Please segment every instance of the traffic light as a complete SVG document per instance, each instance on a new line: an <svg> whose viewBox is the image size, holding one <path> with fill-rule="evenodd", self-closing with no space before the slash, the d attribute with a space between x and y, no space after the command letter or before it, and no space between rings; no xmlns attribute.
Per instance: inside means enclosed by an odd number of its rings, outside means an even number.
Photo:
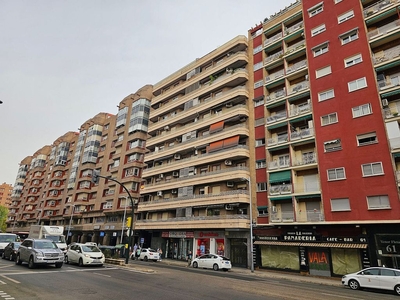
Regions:
<svg viewBox="0 0 400 300"><path fill-rule="evenodd" d="M126 228L130 228L132 220L132 218L131 217L127 217L126 220L126 225L125 223L126 227Z"/></svg>
<svg viewBox="0 0 400 300"><path fill-rule="evenodd" d="M97 184L98 184L99 180L100 176L99 178L100 171L98 170L93 170L92 174L92 178L91 179L92 183Z"/></svg>

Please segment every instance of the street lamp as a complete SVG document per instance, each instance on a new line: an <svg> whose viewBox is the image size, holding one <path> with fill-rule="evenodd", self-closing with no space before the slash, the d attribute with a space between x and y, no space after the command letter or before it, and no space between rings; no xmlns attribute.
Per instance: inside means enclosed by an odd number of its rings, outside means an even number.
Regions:
<svg viewBox="0 0 400 300"><path fill-rule="evenodd" d="M69 205L66 206L68 207L73 207L72 210L69 223L67 234L67 242L68 240L68 239L70 232L72 221L72 219L74 211L75 205L73 204ZM72 239L71 240L72 242Z"/></svg>
<svg viewBox="0 0 400 300"><path fill-rule="evenodd" d="M120 244L124 243L123 242L123 234L125 226L126 213L127 207L128 197L125 197L125 201L124 212L122 225L121 236Z"/></svg>
<svg viewBox="0 0 400 300"><path fill-rule="evenodd" d="M248 178L243 178L244 181L245 179L248 183L249 192L250 202L250 211L249 215L250 219L250 247L251 261L250 259L251 272L254 272L254 267L253 248L253 226L252 207L252 192L251 181L250 177Z"/></svg>

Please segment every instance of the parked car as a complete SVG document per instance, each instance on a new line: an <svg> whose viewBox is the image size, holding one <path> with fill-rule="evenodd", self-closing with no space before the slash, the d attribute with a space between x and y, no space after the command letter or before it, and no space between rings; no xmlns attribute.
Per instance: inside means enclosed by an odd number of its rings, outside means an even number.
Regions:
<svg viewBox="0 0 400 300"><path fill-rule="evenodd" d="M394 291L398 295L400 295L400 270L390 268L382 267L370 267L357 272L345 275L342 278L342 284L349 287L354 290L365 288L379 289L390 290Z"/></svg>
<svg viewBox="0 0 400 300"><path fill-rule="evenodd" d="M196 268L200 267L201 268L211 268L215 270L216 271L220 269L227 271L231 269L232 267L230 260L226 257L214 254L207 254L200 256L193 259L192 264L193 267Z"/></svg>
<svg viewBox="0 0 400 300"><path fill-rule="evenodd" d="M69 245L65 256L65 263L76 263L80 266L91 265L95 265L102 266L105 261L105 257L101 250L97 246L95 243L88 243L84 244L80 243L74 243Z"/></svg>
<svg viewBox="0 0 400 300"><path fill-rule="evenodd" d="M22 242L10 242L4 249L3 253L2 254L2 258L5 259L10 259L8 260L13 261L15 260L17 251L21 243Z"/></svg>
<svg viewBox="0 0 400 300"><path fill-rule="evenodd" d="M37 265L43 265L54 264L56 268L61 268L63 264L64 259L64 255L63 251L59 249L56 243L50 240L42 239L34 239L28 238L23 241L19 247L17 252L15 261L17 265L21 265L23 262L27 262L29 268L33 268Z"/></svg>
<svg viewBox="0 0 400 300"><path fill-rule="evenodd" d="M156 250L149 248L142 248L139 256L138 259L146 261L151 260L155 261L155 262L159 260L159 254ZM133 252L131 255L131 259L135 259L135 256Z"/></svg>

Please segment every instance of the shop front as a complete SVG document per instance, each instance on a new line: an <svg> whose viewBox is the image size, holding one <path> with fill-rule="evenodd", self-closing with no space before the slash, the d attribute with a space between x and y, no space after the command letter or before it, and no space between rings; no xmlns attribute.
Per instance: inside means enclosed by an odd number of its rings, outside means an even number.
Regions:
<svg viewBox="0 0 400 300"><path fill-rule="evenodd" d="M375 234L375 240L378 259L378 265L399 269L400 267L400 234Z"/></svg>
<svg viewBox="0 0 400 300"><path fill-rule="evenodd" d="M257 248L256 252L259 256L256 260L258 261L258 265L263 268L277 269L305 273L312 275L323 276L338 276L357 271L362 268L370 266L368 253L366 249L368 245L365 237L324 236L314 231L300 231L289 231L285 232L280 235L270 236L263 236L257 235L254 243Z"/></svg>
<svg viewBox="0 0 400 300"><path fill-rule="evenodd" d="M195 248L193 253L195 257L210 253L217 254L225 257L225 242L224 231L195 231L194 234L195 241L194 239Z"/></svg>
<svg viewBox="0 0 400 300"><path fill-rule="evenodd" d="M178 260L187 260L187 256L189 251L193 251L193 243L194 233L191 231L162 231L162 237L165 241L165 248L166 250L164 256L166 258Z"/></svg>

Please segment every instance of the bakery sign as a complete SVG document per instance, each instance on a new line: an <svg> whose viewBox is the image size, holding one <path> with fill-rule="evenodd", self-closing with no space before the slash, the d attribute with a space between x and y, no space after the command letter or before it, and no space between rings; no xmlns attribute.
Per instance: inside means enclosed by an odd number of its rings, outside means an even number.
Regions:
<svg viewBox="0 0 400 300"><path fill-rule="evenodd" d="M316 235L314 232L310 231L290 231L283 235L282 238L283 241L294 242L298 241L299 242L310 242L319 241L321 240L321 236L320 235Z"/></svg>

